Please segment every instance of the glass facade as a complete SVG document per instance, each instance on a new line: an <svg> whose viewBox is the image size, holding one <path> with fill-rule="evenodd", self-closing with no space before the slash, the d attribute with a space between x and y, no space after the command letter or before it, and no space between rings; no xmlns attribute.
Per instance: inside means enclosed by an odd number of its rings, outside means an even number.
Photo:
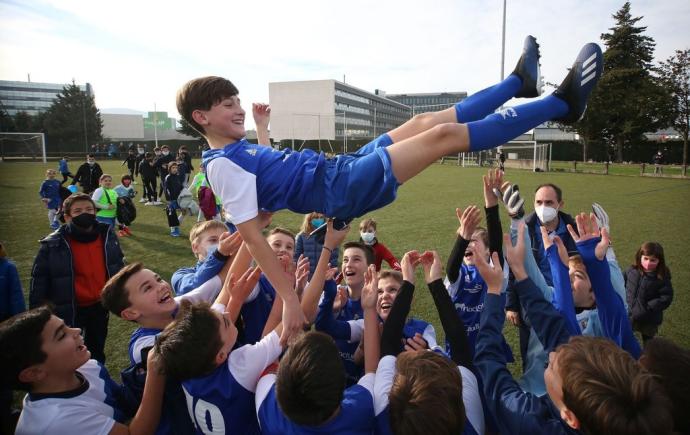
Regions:
<svg viewBox="0 0 690 435"><path fill-rule="evenodd" d="M336 82L334 110L335 118L335 136L342 138L345 134L348 138L357 139L367 139L375 137L399 126L408 120L412 114L411 109L404 104L381 96L375 95L340 82Z"/></svg>
<svg viewBox="0 0 690 435"><path fill-rule="evenodd" d="M10 81L0 81L0 102L3 108L10 116L14 116L18 112L23 111L33 116L48 109L66 84L38 83L32 82ZM86 85L79 85L80 89L93 97L93 89L88 82Z"/></svg>
<svg viewBox="0 0 690 435"><path fill-rule="evenodd" d="M445 92L441 93L429 93L407 94L389 94L385 96L392 100L397 101L411 107L413 114L437 111L451 107L456 103L467 97L467 92Z"/></svg>

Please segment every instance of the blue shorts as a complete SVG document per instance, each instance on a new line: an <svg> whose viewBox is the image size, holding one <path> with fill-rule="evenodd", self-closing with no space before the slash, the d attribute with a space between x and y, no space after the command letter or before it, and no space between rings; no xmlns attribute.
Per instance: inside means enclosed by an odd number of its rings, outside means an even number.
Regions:
<svg viewBox="0 0 690 435"><path fill-rule="evenodd" d="M327 216L347 220L362 216L370 211L382 208L395 200L399 184L393 173L390 158L386 147L393 143L389 135L383 134L369 143L353 154L340 155L326 161L324 175L324 202L322 212Z"/></svg>

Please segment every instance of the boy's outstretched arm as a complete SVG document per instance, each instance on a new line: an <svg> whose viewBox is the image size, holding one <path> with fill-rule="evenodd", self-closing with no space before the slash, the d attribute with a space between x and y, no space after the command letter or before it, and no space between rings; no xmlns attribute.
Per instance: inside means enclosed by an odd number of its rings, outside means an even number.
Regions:
<svg viewBox="0 0 690 435"><path fill-rule="evenodd" d="M301 306L308 322L311 323L316 319L318 308L318 304L325 284L326 278L330 265L331 254L338 248L349 232L350 226L338 231L333 228L332 220L327 221L327 230L322 250L312 278L303 292Z"/></svg>
<svg viewBox="0 0 690 435"><path fill-rule="evenodd" d="M165 387L165 376L161 374L161 367L158 361L158 357L156 352L148 352L147 373L142 400L137 412L127 427L120 423L115 423L109 433L110 435L145 434L150 434L155 432L160 419L161 409Z"/></svg>
<svg viewBox="0 0 690 435"><path fill-rule="evenodd" d="M403 282L383 327L381 338L381 355L385 356L389 355L396 356L403 350L402 342L403 330L411 305L414 293L415 269L420 262L420 254L416 251L410 251L404 255L401 263L403 278Z"/></svg>
<svg viewBox="0 0 690 435"><path fill-rule="evenodd" d="M598 314L605 335L619 346L630 353L636 359L640 358L641 350L639 343L635 337L622 300L615 291L611 282L609 265L605 258L609 243L609 233L604 227L600 232L594 213L589 216L582 213L576 216L577 234L569 224L568 229L571 235L576 242L577 248L587 269L595 296Z"/></svg>
<svg viewBox="0 0 690 435"><path fill-rule="evenodd" d="M456 207L456 215L460 224L456 232L457 238L448 260L446 270L448 278L451 283L455 283L458 279L460 274L459 272L461 267L465 252L470 242L472 235L476 229L481 220L480 213L476 206L471 205L462 210Z"/></svg>
<svg viewBox="0 0 690 435"><path fill-rule="evenodd" d="M473 368L472 358L473 353L469 346L469 342L467 338L465 326L461 318L457 313L450 297L442 281L442 267L440 257L436 251L432 251L430 256L426 253L421 258L426 281L433 298L435 304L447 339L450 345L452 359L456 364L471 369Z"/></svg>
<svg viewBox="0 0 690 435"><path fill-rule="evenodd" d="M293 288L292 284L286 275L274 252L265 239L261 231L260 215L237 225L239 231L251 254L257 262L268 279L284 302L283 311L283 329L281 337L281 345L287 344L288 340L301 332L306 321L300 305L299 299Z"/></svg>
<svg viewBox="0 0 690 435"><path fill-rule="evenodd" d="M260 145L270 145L270 139L268 125L269 127L271 107L267 104L259 103L252 103L252 111L257 131L257 143Z"/></svg>
<svg viewBox="0 0 690 435"><path fill-rule="evenodd" d="M365 275L365 285L363 289L361 302L364 313L364 369L365 373L375 373L377 369L380 357L380 346L379 323L378 315L376 311L376 307L378 292L378 275L374 265L370 265Z"/></svg>

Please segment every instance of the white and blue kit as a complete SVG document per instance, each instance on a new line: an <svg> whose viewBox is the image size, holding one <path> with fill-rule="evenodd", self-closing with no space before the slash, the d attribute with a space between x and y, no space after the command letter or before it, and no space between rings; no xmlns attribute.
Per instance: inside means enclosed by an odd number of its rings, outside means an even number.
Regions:
<svg viewBox="0 0 690 435"><path fill-rule="evenodd" d="M264 274L261 274L259 281L254 288L243 304L240 312L243 322L244 329L241 344L253 344L261 340L263 331L273 306L276 296L276 291Z"/></svg>
<svg viewBox="0 0 690 435"><path fill-rule="evenodd" d="M92 359L77 369L77 375L82 382L79 388L72 391L53 394L26 394L23 403L23 409L15 433L19 435L38 434L68 434L78 432L86 434L108 434L116 422L122 423L126 422L126 417L119 404L121 387L113 381L104 366Z"/></svg>
<svg viewBox="0 0 690 435"><path fill-rule="evenodd" d="M213 190L222 200L224 208L234 225L245 222L257 216L259 211L275 211L286 209L303 214L319 211L327 216L343 219L351 219L391 203L395 198L399 184L393 175L390 158L385 148L393 143L391 138L386 133L362 148L356 153L327 158L324 154L308 150L297 152L288 149L277 150L267 146L251 144L245 139L227 145L222 149L207 150L203 155L203 162L206 168L206 173Z"/></svg>
<svg viewBox="0 0 690 435"><path fill-rule="evenodd" d="M182 384L189 413L195 425L197 434L221 433L256 434L260 432L254 406L254 395L259 377L266 367L275 361L282 351L277 333L273 331L256 344L243 346L231 352L227 360L208 375L183 381Z"/></svg>
<svg viewBox="0 0 690 435"><path fill-rule="evenodd" d="M337 415L319 426L303 426L293 423L284 415L279 406L276 396L275 388L276 374L266 374L260 379L257 387L255 399L256 411L263 435L330 434L371 434L374 427L374 404L373 400L375 376L372 372L361 378L358 383L344 390L343 398Z"/></svg>
<svg viewBox="0 0 690 435"><path fill-rule="evenodd" d="M389 401L388 397L396 374L396 356L386 355L379 362L376 375L374 398L376 421L376 434L392 434L390 427L388 409ZM467 435L484 434L485 430L484 417L477 379L472 371L462 366L458 366L462 380L462 398L465 409L466 421L463 434Z"/></svg>

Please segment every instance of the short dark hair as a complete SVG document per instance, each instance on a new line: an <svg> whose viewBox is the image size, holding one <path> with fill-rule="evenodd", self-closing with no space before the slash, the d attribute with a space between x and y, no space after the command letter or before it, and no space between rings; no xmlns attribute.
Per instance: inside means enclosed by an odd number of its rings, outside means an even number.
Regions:
<svg viewBox="0 0 690 435"><path fill-rule="evenodd" d="M562 201L562 191L559 187L552 183L543 183L545 184L541 184L535 189L535 193L539 190L544 187L548 187L553 189L555 192L557 196L557 201L560 202Z"/></svg>
<svg viewBox="0 0 690 435"><path fill-rule="evenodd" d="M121 269L107 281L101 292L101 302L104 307L111 312L119 317L123 311L131 306L128 290L125 287L128 280L136 273L143 269L142 263L138 262L132 264L128 264Z"/></svg>
<svg viewBox="0 0 690 435"><path fill-rule="evenodd" d="M95 158L95 155L91 153L89 153L85 156L88 158Z"/></svg>
<svg viewBox="0 0 690 435"><path fill-rule="evenodd" d="M66 216L71 216L71 209L73 204L78 201L87 201L91 203L94 208L96 207L93 200L90 195L83 193L79 192L71 195L63 201L63 211Z"/></svg>
<svg viewBox="0 0 690 435"><path fill-rule="evenodd" d="M682 404L687 402L690 391L690 378L688 374L690 370L690 349L681 347L669 340L659 337L655 337L645 343L643 353L640 359L640 363L647 371L656 376L657 380L665 390L670 399L675 431L679 433L690 433L690 415Z"/></svg>
<svg viewBox="0 0 690 435"><path fill-rule="evenodd" d="M295 239L295 235L293 232L286 228L282 227L276 227L269 231L267 238L275 234L282 234L292 238L293 242Z"/></svg>
<svg viewBox="0 0 690 435"><path fill-rule="evenodd" d="M121 182L123 182L125 180L130 180L131 182L132 178L130 175L126 174L121 177Z"/></svg>
<svg viewBox="0 0 690 435"><path fill-rule="evenodd" d="M462 395L462 379L458 367L449 359L434 352L419 351L421 352L405 352L400 354L396 361L396 373L389 394L389 421L393 434L455 434L462 433L465 425L465 410Z"/></svg>
<svg viewBox="0 0 690 435"><path fill-rule="evenodd" d="M366 261L368 265L374 264L375 260L374 252L373 252L372 248L365 244L357 241L350 241L343 244L343 255L346 250L352 248L360 249L364 252Z"/></svg>
<svg viewBox="0 0 690 435"><path fill-rule="evenodd" d="M19 375L23 370L33 365L42 363L48 358L42 349L42 333L45 326L51 318L52 312L48 306L41 306L16 315L0 324L0 367L0 384L12 388L30 391L31 385L19 381Z"/></svg>
<svg viewBox="0 0 690 435"><path fill-rule="evenodd" d="M652 376L627 352L608 339L599 337L572 336L568 342L559 346L556 350L559 374L562 380L563 402L579 420L582 432L594 434L643 434L654 433L665 434L671 432L672 425L669 400L663 389Z"/></svg>
<svg viewBox="0 0 690 435"><path fill-rule="evenodd" d="M182 116L185 121L201 134L205 133L204 128L193 120L192 113L196 110L208 110L214 105L227 98L237 95L239 92L233 83L224 78L216 76L208 76L195 79L188 82L178 91L176 102L178 111Z"/></svg>
<svg viewBox="0 0 690 435"><path fill-rule="evenodd" d="M330 418L341 404L346 383L344 367L337 347L332 337L323 333L314 331L306 333L290 346L287 352L280 362L276 382L276 395L281 411L294 423L307 426L316 426L322 424Z"/></svg>
<svg viewBox="0 0 690 435"><path fill-rule="evenodd" d="M216 368L215 358L222 346L222 342L219 332L219 321L208 303L203 302L195 304L188 300L182 300L175 320L166 327L158 336L155 350L161 358L163 369L167 375L180 381L205 376Z"/></svg>

